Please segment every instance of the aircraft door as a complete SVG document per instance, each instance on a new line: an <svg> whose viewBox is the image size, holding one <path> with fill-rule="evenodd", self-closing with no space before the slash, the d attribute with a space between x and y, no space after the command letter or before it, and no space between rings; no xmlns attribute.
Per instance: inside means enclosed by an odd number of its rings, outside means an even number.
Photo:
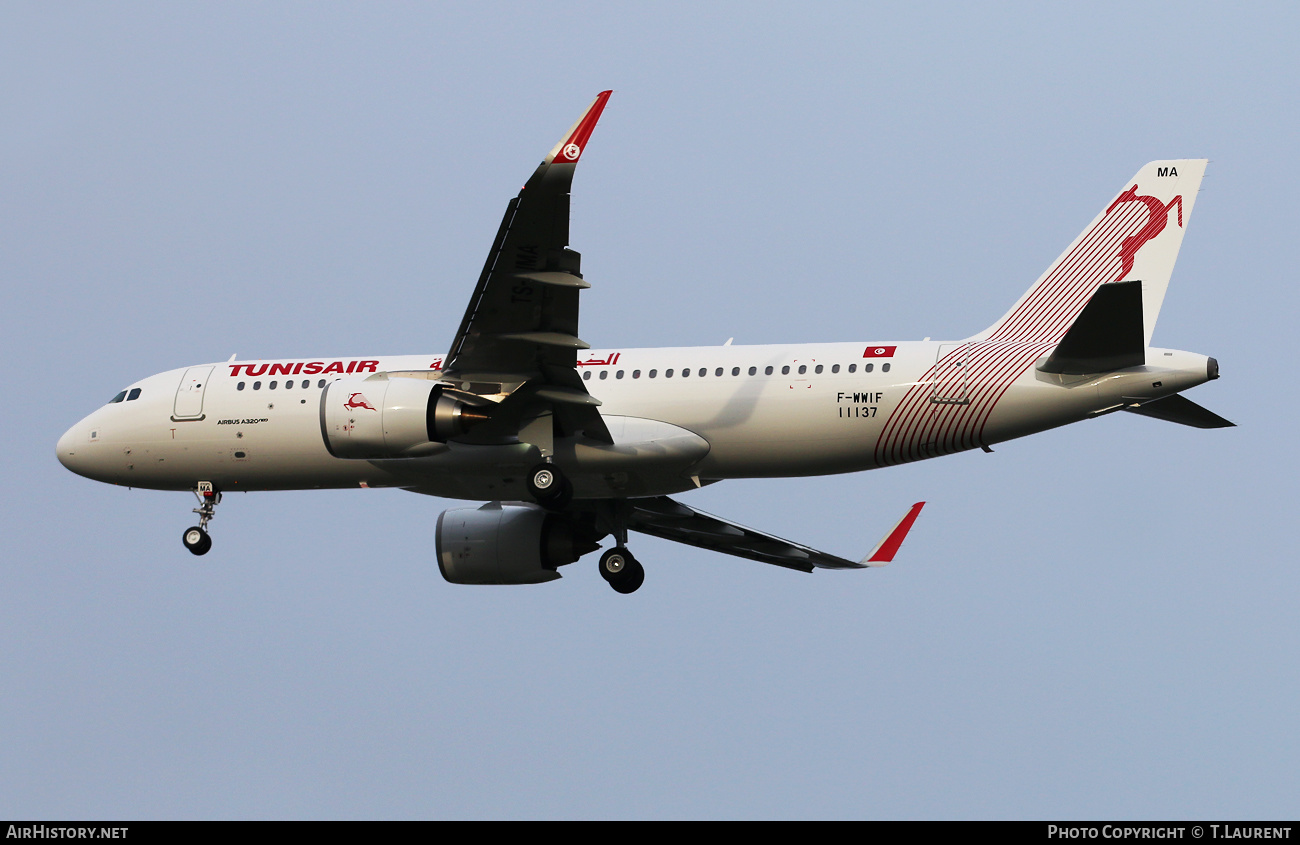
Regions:
<svg viewBox="0 0 1300 845"><path fill-rule="evenodd" d="M187 368L181 380L176 394L172 419L176 421L187 420L198 420L203 418L203 406L204 394L214 366L204 366Z"/></svg>
<svg viewBox="0 0 1300 845"><path fill-rule="evenodd" d="M965 405L969 404L967 362L971 344L941 344L939 349L931 383L932 389L931 402L936 404Z"/></svg>

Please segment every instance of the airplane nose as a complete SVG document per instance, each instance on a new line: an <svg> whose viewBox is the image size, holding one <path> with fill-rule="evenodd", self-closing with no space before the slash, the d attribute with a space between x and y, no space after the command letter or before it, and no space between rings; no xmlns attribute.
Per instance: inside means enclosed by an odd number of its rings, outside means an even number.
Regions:
<svg viewBox="0 0 1300 845"><path fill-rule="evenodd" d="M98 478L96 473L95 448L96 444L92 442L90 423L89 417L71 428L60 437L56 446L56 455L60 463L70 471L88 478Z"/></svg>
<svg viewBox="0 0 1300 845"><path fill-rule="evenodd" d="M78 472L78 463L75 448L73 445L75 426L74 429L70 429L61 436L56 447L56 455L61 464L66 468L74 472Z"/></svg>

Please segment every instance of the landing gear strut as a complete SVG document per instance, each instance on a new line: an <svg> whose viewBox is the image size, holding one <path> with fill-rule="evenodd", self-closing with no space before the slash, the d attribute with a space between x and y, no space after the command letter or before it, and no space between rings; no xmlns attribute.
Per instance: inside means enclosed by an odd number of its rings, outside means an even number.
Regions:
<svg viewBox="0 0 1300 845"><path fill-rule="evenodd" d="M644 581L644 569L625 546L618 546L603 553L598 564L600 573L616 592L629 594L637 590Z"/></svg>
<svg viewBox="0 0 1300 845"><path fill-rule="evenodd" d="M547 462L534 467L529 473L526 484L529 493L541 506L550 510L562 510L572 500L573 489L571 484L555 464Z"/></svg>
<svg viewBox="0 0 1300 845"><path fill-rule="evenodd" d="M199 515L199 525L188 528L183 532L182 539L185 548L196 556L206 554L212 546L212 541L206 529L208 522L215 517L215 508L221 499L221 493L215 489L211 482L200 482L194 492L201 505L192 511Z"/></svg>

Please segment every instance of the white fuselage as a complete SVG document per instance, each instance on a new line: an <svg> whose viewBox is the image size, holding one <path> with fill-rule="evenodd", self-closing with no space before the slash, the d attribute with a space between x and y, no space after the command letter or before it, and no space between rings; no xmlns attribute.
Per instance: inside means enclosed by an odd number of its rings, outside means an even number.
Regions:
<svg viewBox="0 0 1300 845"><path fill-rule="evenodd" d="M634 349L581 353L578 368L615 440L614 446L571 439L555 442L554 458L573 481L578 498L664 495L726 478L803 476L865 470L985 446L1121 408L1127 399L1156 399L1207 381L1207 357L1190 353L1150 348L1146 365L1096 377L1041 374L1034 365L1051 346L927 341ZM452 443L427 456L363 461L332 456L322 433L322 393L330 381L376 373L437 373L442 356L378 356L216 363L163 372L129 386L124 399L107 404L72 427L58 442L58 457L69 469L96 480L136 487L186 491L207 480L225 491L400 486L435 495L482 500L522 499L522 476L539 455L527 444L475 446Z"/></svg>

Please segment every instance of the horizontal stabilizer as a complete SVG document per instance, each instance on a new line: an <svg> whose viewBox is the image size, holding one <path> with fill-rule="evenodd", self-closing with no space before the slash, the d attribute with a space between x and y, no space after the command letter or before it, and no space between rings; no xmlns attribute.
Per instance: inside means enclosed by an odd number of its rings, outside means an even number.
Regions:
<svg viewBox="0 0 1300 845"><path fill-rule="evenodd" d="M1109 372L1145 364L1145 343L1143 330L1142 281L1134 280L1100 285L1048 359L1039 368L1042 372L1067 374L1088 374Z"/></svg>
<svg viewBox="0 0 1300 845"><path fill-rule="evenodd" d="M1236 425L1179 394L1175 394L1137 406L1123 409L1130 412L1166 421L1199 428L1217 428L1232 427Z"/></svg>

